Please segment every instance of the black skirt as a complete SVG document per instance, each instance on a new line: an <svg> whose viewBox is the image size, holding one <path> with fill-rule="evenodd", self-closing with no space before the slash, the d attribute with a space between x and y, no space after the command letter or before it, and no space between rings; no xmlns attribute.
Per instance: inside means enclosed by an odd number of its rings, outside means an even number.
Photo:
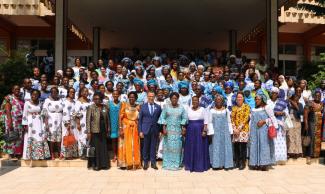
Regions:
<svg viewBox="0 0 325 194"><path fill-rule="evenodd" d="M91 147L95 147L95 157L89 158L88 159L88 168L108 169L110 167L110 163L109 158L107 144L108 136L107 132L105 128L104 120L101 116L100 123L100 133L92 133L91 136L90 145Z"/></svg>

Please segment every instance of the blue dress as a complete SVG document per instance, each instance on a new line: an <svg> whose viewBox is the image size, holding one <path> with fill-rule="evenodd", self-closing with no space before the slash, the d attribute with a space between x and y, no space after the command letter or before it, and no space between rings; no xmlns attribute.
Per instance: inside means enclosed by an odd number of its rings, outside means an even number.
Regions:
<svg viewBox="0 0 325 194"><path fill-rule="evenodd" d="M110 136L112 139L117 138L118 138L119 134L118 135L119 123L119 115L120 107L121 103L116 104L112 101L109 101L109 112L110 116L111 132Z"/></svg>
<svg viewBox="0 0 325 194"><path fill-rule="evenodd" d="M164 108L159 119L158 123L164 125L166 125L167 134L168 135L164 137L163 142L163 169L172 170L179 170L182 162L182 142L181 125L185 125L187 120L187 117L185 109L181 106L179 105L178 107L174 108L172 106L168 106Z"/></svg>
<svg viewBox="0 0 325 194"><path fill-rule="evenodd" d="M268 137L268 125L266 125L266 124L259 128L257 126L258 121L268 119L269 117L265 109L259 108L257 109L253 109L251 114L250 131L250 140L249 145L250 143L249 165L252 166L261 166L270 165L275 163L274 151L274 147L273 140Z"/></svg>
<svg viewBox="0 0 325 194"><path fill-rule="evenodd" d="M209 114L210 120L209 135L211 135L211 130L213 135L212 139L212 143L209 148L210 156L210 160L212 168L232 168L233 166L233 154L231 138L230 131L230 127L232 127L228 124L230 121L230 115L229 111L225 110L218 111L214 109L211 109Z"/></svg>

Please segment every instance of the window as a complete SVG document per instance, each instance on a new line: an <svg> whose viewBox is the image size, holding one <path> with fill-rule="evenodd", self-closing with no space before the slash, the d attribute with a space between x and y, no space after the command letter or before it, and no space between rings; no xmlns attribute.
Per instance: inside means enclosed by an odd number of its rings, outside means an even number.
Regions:
<svg viewBox="0 0 325 194"><path fill-rule="evenodd" d="M293 44L286 44L284 45L279 45L278 50L279 54L283 54L296 55L297 53L297 45Z"/></svg>
<svg viewBox="0 0 325 194"><path fill-rule="evenodd" d="M43 50L49 50L54 49L54 47L53 40L39 40L38 43L38 49Z"/></svg>
<svg viewBox="0 0 325 194"><path fill-rule="evenodd" d="M287 61L279 60L278 65L279 71L283 74L289 76L296 76L297 72L297 61L285 60Z"/></svg>

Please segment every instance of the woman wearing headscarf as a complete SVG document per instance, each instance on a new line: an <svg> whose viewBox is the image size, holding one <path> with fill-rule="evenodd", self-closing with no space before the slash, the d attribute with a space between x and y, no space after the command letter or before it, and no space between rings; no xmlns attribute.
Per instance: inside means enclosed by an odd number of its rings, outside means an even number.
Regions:
<svg viewBox="0 0 325 194"><path fill-rule="evenodd" d="M266 105L267 101L267 98L264 93L261 91L256 94L255 101L256 107L252 110L250 118L251 118L250 123L250 129L249 138L250 136L249 145L249 165L251 169L258 170L267 171L270 165L272 165L275 163L274 152L274 146L273 139L268 138L268 126L274 125L277 129L277 123L274 114L273 110Z"/></svg>
<svg viewBox="0 0 325 194"><path fill-rule="evenodd" d="M284 76L283 75L279 75L278 80L280 85L279 89L282 89L283 90L285 94L284 99L287 99L287 96L289 88Z"/></svg>
<svg viewBox="0 0 325 194"><path fill-rule="evenodd" d="M285 125L284 121L287 114L288 116L288 103L284 98L285 95L282 89L282 93L277 87L273 87L271 90L271 98L267 101L267 105L273 110L278 123L277 134L277 136L273 139L274 143L274 145L275 161L280 164L285 164L285 161L287 161L287 153L286 136Z"/></svg>
<svg viewBox="0 0 325 194"><path fill-rule="evenodd" d="M191 100L191 95L189 93L189 82L185 81L180 81L178 84L179 92L180 96L179 97L179 104L185 107L188 106L190 106Z"/></svg>
<svg viewBox="0 0 325 194"><path fill-rule="evenodd" d="M312 100L312 94L311 90L308 89L308 85L306 80L301 80L299 83L299 85L302 89L303 90L302 93L302 98L305 102L306 103L311 100Z"/></svg>
<svg viewBox="0 0 325 194"><path fill-rule="evenodd" d="M158 123L163 125L163 136L164 134L163 143L163 169L172 170L178 170L181 168L182 160L182 135L184 135L186 130L185 125L187 121L187 116L184 107L178 104L179 94L173 91L170 96L171 104L166 106L162 111Z"/></svg>
<svg viewBox="0 0 325 194"><path fill-rule="evenodd" d="M209 148L210 156L210 161L211 165L214 170L223 169L227 170L233 168L233 155L231 137L232 131L233 133L230 116L230 112L225 106L225 96L219 95L221 94L216 94L215 99L214 107L209 110L208 116L209 120L208 129L208 134L212 139L212 143Z"/></svg>
<svg viewBox="0 0 325 194"><path fill-rule="evenodd" d="M249 129L250 111L250 107L249 105L244 103L244 95L242 92L238 92L236 96L236 105L232 107L231 118L232 125L233 129L234 154L235 167L239 168L239 170L243 170L244 169L246 165L247 147L247 143L249 139Z"/></svg>
<svg viewBox="0 0 325 194"><path fill-rule="evenodd" d="M135 87L135 91L137 94L137 98L136 103L137 105L141 105L146 102L147 94L144 90L143 92L144 83L143 81L137 78L134 78L133 82Z"/></svg>
<svg viewBox="0 0 325 194"><path fill-rule="evenodd" d="M321 92L320 90L316 90L314 94L314 100L310 101L305 105L304 110L304 129L307 134L311 137L311 142L307 149L307 164L311 164L311 162L310 158L317 158L320 156L321 146L321 141L322 119L322 113L324 106L324 105L321 101Z"/></svg>
<svg viewBox="0 0 325 194"><path fill-rule="evenodd" d="M243 91L244 95L244 97L245 103L249 105L251 110L254 108L255 108L255 100L252 96L251 94L252 90L252 88L248 86L246 86Z"/></svg>
<svg viewBox="0 0 325 194"><path fill-rule="evenodd" d="M192 172L202 172L207 170L210 168L208 140L207 133L208 115L206 111L203 107L199 107L199 98L195 95L192 99L192 107L187 109L188 123L186 130L184 150L184 162L185 170L188 170Z"/></svg>

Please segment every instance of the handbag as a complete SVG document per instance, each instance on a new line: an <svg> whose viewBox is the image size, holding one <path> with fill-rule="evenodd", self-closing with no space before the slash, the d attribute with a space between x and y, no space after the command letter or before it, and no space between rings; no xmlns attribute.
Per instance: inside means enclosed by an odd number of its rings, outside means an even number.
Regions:
<svg viewBox="0 0 325 194"><path fill-rule="evenodd" d="M6 142L11 142L16 140L20 138L20 135L18 131L10 131L3 136L3 137Z"/></svg>
<svg viewBox="0 0 325 194"><path fill-rule="evenodd" d="M293 123L291 119L291 116L290 115L286 113L285 122L284 120L285 126L284 128L287 130L292 129L294 127Z"/></svg>
<svg viewBox="0 0 325 194"><path fill-rule="evenodd" d="M308 147L311 143L311 138L308 133L308 129L307 131L305 131L304 135L302 137L302 144L304 147Z"/></svg>
<svg viewBox="0 0 325 194"><path fill-rule="evenodd" d="M75 144L76 142L76 140L74 136L70 131L70 129L67 135L63 137L63 145L66 147L68 147Z"/></svg>
<svg viewBox="0 0 325 194"><path fill-rule="evenodd" d="M268 129L268 137L271 139L275 138L277 135L277 131L273 124L269 126Z"/></svg>
<svg viewBox="0 0 325 194"><path fill-rule="evenodd" d="M95 147L86 147L83 149L82 156L89 158L95 157Z"/></svg>

